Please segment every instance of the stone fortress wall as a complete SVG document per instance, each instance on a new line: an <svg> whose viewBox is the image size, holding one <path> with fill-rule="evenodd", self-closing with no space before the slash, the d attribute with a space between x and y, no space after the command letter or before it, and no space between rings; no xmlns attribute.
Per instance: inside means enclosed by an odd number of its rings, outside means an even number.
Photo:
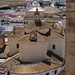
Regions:
<svg viewBox="0 0 75 75"><path fill-rule="evenodd" d="M66 34L66 70L65 75L75 75L75 0L67 0L67 21L66 25L67 23Z"/></svg>

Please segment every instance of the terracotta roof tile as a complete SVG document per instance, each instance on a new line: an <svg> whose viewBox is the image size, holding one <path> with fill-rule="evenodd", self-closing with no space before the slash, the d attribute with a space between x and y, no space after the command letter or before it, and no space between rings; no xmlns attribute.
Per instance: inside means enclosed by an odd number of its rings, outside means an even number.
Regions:
<svg viewBox="0 0 75 75"><path fill-rule="evenodd" d="M12 58L8 58L5 62L0 65L1 66L5 69L3 70L6 71L10 70L11 73L22 74L31 74L44 72L49 70L62 66L60 65L49 62L52 64L49 65L46 63L42 61L43 62L39 62L28 64L23 64L25 63L21 64L20 63L18 60L14 59L14 57L10 57Z"/></svg>

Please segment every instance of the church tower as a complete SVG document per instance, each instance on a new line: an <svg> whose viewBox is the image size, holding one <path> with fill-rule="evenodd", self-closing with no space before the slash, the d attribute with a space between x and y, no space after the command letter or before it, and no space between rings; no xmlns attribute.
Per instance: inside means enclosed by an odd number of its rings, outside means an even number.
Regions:
<svg viewBox="0 0 75 75"><path fill-rule="evenodd" d="M34 14L34 20L40 20L40 14L38 10L38 8L36 8L36 12Z"/></svg>
<svg viewBox="0 0 75 75"><path fill-rule="evenodd" d="M39 10L38 12L38 8L36 8L36 12L34 14L34 19L36 26L41 26L40 15Z"/></svg>

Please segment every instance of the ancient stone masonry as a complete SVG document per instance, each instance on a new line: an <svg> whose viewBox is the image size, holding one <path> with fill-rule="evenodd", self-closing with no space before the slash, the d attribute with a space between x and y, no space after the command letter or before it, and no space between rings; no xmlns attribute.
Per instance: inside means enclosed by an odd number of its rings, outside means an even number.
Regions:
<svg viewBox="0 0 75 75"><path fill-rule="evenodd" d="M67 0L67 5L66 9L67 7L66 13L67 11L67 20L66 25L67 23L66 34L66 59L65 57L66 63L66 70L65 75L75 75L75 0Z"/></svg>
<svg viewBox="0 0 75 75"><path fill-rule="evenodd" d="M68 2L75 2L75 0L65 0Z"/></svg>

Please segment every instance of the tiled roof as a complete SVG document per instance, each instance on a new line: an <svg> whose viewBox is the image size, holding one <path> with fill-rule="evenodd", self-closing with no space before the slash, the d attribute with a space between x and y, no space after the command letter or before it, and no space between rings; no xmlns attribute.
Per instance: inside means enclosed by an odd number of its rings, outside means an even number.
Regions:
<svg viewBox="0 0 75 75"><path fill-rule="evenodd" d="M36 43L36 42L30 42L29 37L29 33L28 35L24 35L23 37L18 40L18 42L25 42ZM45 42L47 41L47 38L46 37L41 35L38 33L37 36L38 34L37 38L37 42Z"/></svg>
<svg viewBox="0 0 75 75"><path fill-rule="evenodd" d="M60 28L58 27L54 28L56 29L53 28L51 23L47 23L49 22L53 22L47 18L46 19L42 21L42 25L40 26L36 26L35 22L34 21L29 24L24 28L25 27L16 27L15 34L13 36L13 34L9 37L14 38L22 38L20 37L24 36L24 31L26 31L28 33L33 30L41 31L39 30L43 29L49 29L50 27L51 31L51 36L47 37L50 39L50 38L53 39L62 39L63 38L64 40L64 36L63 36L59 34L60 32ZM55 24L54 26L56 26ZM50 25L49 26L49 24L50 24Z"/></svg>
<svg viewBox="0 0 75 75"><path fill-rule="evenodd" d="M24 5L26 1L24 0L4 0L0 2L0 5Z"/></svg>
<svg viewBox="0 0 75 75"><path fill-rule="evenodd" d="M32 22L25 27L28 29L44 29L49 28L49 26L46 22L42 22L42 25L40 26L36 26L35 22Z"/></svg>
<svg viewBox="0 0 75 75"><path fill-rule="evenodd" d="M23 31L17 31L19 32L15 32L15 34L11 33L13 34L9 35L9 38L19 38L23 36L24 35Z"/></svg>
<svg viewBox="0 0 75 75"><path fill-rule="evenodd" d="M12 34L7 37L12 38L19 38L23 36L24 34L24 32L22 32L26 29L22 27L16 27L15 30L15 34L12 33Z"/></svg>
<svg viewBox="0 0 75 75"><path fill-rule="evenodd" d="M37 42L46 42L51 39L51 40L56 39L64 39L64 36L61 35L53 31L51 31L51 35L50 35L47 37L38 33L37 31L37 33L38 37L37 35ZM24 35L19 38L18 42L30 42L29 38L29 34L25 35ZM34 41L33 43L35 43ZM19 32L19 34L20 34L20 33ZM18 34L17 33L17 35L18 35Z"/></svg>
<svg viewBox="0 0 75 75"><path fill-rule="evenodd" d="M8 58L5 62L0 65L0 66L4 68L3 72L4 71L8 71L8 69L11 73L22 74L31 74L44 72L50 70L61 66L63 64L58 64L54 63L56 64L46 61L47 60L39 62L38 62L27 64L23 63L23 64L19 62L19 61L15 59L16 57L15 55L14 57ZM47 64L47 62L48 62L48 63ZM48 64L49 63L51 64Z"/></svg>
<svg viewBox="0 0 75 75"><path fill-rule="evenodd" d="M17 12L17 15L26 15L26 14L25 10L24 12Z"/></svg>
<svg viewBox="0 0 75 75"><path fill-rule="evenodd" d="M53 23L53 20L49 20L51 19L47 17L47 18L44 19L44 22Z"/></svg>
<svg viewBox="0 0 75 75"><path fill-rule="evenodd" d="M51 14L61 12L59 9L53 7L47 6L43 8L45 13L53 13Z"/></svg>

